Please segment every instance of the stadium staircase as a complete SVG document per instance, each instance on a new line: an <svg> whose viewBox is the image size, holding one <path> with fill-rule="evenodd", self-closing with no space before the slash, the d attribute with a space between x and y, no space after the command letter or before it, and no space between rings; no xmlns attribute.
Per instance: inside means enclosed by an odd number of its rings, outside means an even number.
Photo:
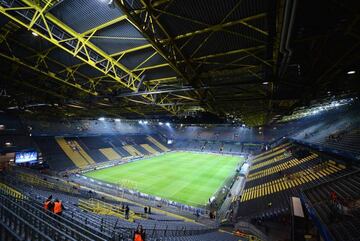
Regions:
<svg viewBox="0 0 360 241"><path fill-rule="evenodd" d="M166 152L170 150L171 149L169 149L153 137L152 136L148 136L147 139L148 140L155 145L164 152Z"/></svg>

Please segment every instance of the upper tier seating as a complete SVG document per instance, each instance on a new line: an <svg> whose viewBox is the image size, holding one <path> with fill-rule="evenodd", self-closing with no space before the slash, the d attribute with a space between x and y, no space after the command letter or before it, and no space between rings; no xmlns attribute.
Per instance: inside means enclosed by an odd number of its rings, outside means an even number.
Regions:
<svg viewBox="0 0 360 241"><path fill-rule="evenodd" d="M321 141L321 144L327 147L333 148L334 149L352 153L356 155L360 155L360 148L359 150L360 142L360 129L354 129L356 130L347 131L343 131L339 133L335 133L328 136L327 139Z"/></svg>

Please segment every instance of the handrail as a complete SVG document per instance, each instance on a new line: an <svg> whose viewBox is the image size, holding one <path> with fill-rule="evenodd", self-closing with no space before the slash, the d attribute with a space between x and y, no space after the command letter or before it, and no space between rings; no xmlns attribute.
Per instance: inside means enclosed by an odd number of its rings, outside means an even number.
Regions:
<svg viewBox="0 0 360 241"><path fill-rule="evenodd" d="M69 186L63 185L58 185L54 183L44 180L37 176L26 173L21 173L17 172L16 174L19 178L21 181L33 184L39 186L45 187L51 189L55 189L68 193L72 193L76 194L79 192Z"/></svg>
<svg viewBox="0 0 360 241"><path fill-rule="evenodd" d="M301 193L300 194L300 198L302 202L306 208L310 217L313 221L315 225L318 228L321 235L325 241L331 241L335 240L333 236L329 231L327 227L319 214L316 209L312 206L310 201L303 192Z"/></svg>
<svg viewBox="0 0 360 241"><path fill-rule="evenodd" d="M21 193L16 190L5 184L0 182L0 190L1 190L5 193L14 197L19 198L25 198L25 196Z"/></svg>

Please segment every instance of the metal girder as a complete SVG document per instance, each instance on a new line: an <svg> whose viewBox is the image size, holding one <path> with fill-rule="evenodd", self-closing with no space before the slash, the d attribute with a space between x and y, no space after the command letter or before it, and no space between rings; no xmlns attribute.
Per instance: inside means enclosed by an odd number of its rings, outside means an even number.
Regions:
<svg viewBox="0 0 360 241"><path fill-rule="evenodd" d="M43 7L28 0L5 0L0 2L0 13L1 13L20 25L32 31L61 49L70 54L117 81L121 85L133 91L137 91L138 84L140 80L140 76L132 72L105 52L90 42L91 36L84 37L63 23L47 11L50 4L47 4ZM154 97L151 95L143 95L142 97L154 104L156 104ZM175 108L161 107L174 114L176 113Z"/></svg>
<svg viewBox="0 0 360 241"><path fill-rule="evenodd" d="M71 77L75 83L76 81L76 76L78 76L85 79L92 87L93 85L94 91L97 84L96 79L90 77L78 71L77 72L78 67L74 68L69 67L52 58L49 57L50 52L56 47L54 47L46 50L42 52L37 52L37 51L22 43L9 37L5 39L8 44L8 46L13 47L10 43L14 43L18 46L25 49L30 52L34 54L30 56L23 57L23 59L35 59L36 65L33 67L39 67L42 65L46 67L46 70L49 70L48 65L49 62L53 63L59 67L63 68L63 70L58 71L57 74L65 73L67 77Z"/></svg>
<svg viewBox="0 0 360 241"><path fill-rule="evenodd" d="M70 75L66 78L61 78L56 75L57 74L46 69L46 71L39 68L39 65L35 66L29 64L24 62L15 56L5 55L7 54L1 53L0 52L0 57L16 63L21 66L25 67L35 72L46 76L57 81L65 84L75 88L88 94L95 96L99 95L98 94L94 88L92 88L93 86L88 87L82 86L79 83L73 82L72 83L73 79Z"/></svg>
<svg viewBox="0 0 360 241"><path fill-rule="evenodd" d="M170 35L161 23L160 23L158 18L154 15L154 11L152 3L148 1L139 0L143 7L145 11L135 11L131 7L127 0L117 0L118 5L124 13L128 16L128 20L144 35L153 46L154 49L168 62L170 67L175 70L181 79L192 85L196 86L200 86L202 82L196 81L195 83L194 79L197 73L191 64L174 41L170 41L164 44L163 38L170 38ZM199 98L203 98L204 93L194 92ZM208 103L206 103L210 110L214 108ZM212 100L213 98L210 92L208 93Z"/></svg>
<svg viewBox="0 0 360 241"><path fill-rule="evenodd" d="M223 56L236 54L241 53L246 53L257 50L261 49L265 49L267 47L264 45L260 45L260 46L245 48L233 50L221 53L217 53L204 56L196 57L191 60L202 60L206 59L219 57ZM182 62L181 60L180 62Z"/></svg>
<svg viewBox="0 0 360 241"><path fill-rule="evenodd" d="M88 35L94 35L94 33L99 31L99 30L103 29L120 22L126 20L127 18L127 16L125 15L123 15L116 18L106 22L93 28L86 31L80 34L84 37L86 37Z"/></svg>
<svg viewBox="0 0 360 241"><path fill-rule="evenodd" d="M185 72L182 67L177 64L177 59L181 58L184 59L184 57L179 49L172 43L165 45L161 45L161 40L158 35L157 30L161 29L166 36L167 33L162 26L161 28L158 21L151 13L147 12L149 7L145 2L142 1L146 14L139 14L130 7L126 0L118 0L117 2L122 11L128 16L128 20L136 27L151 44L156 51L162 56L166 59L169 64L177 73L180 76L184 79L189 78L184 75ZM191 70L190 64L188 69ZM155 26L156 24L156 32L155 30Z"/></svg>
<svg viewBox="0 0 360 241"><path fill-rule="evenodd" d="M197 30L183 34L175 36L175 37L164 40L164 42L172 40L177 40L185 38L188 38L196 35L203 34L209 32L223 31L225 28L241 24L246 26L265 35L268 35L268 33L262 30L257 28L254 26L247 23L247 21L255 20L256 19L263 18L267 16L266 13L261 13L256 15L248 17L242 19L218 24L207 27L203 29ZM265 43L264 42L256 39L251 38L252 39L250 40L256 41L261 43ZM251 37L249 37L245 35L242 37L249 38Z"/></svg>
<svg viewBox="0 0 360 241"><path fill-rule="evenodd" d="M211 25L194 19L186 17L173 13L156 8L154 8L157 12L181 19L187 21L194 23L198 25L201 25L205 27L212 27L215 25ZM253 38L249 36L242 34L238 32L232 31L225 28L221 28L219 29L213 29L213 31L220 31L234 35L242 37L253 40ZM256 27L250 24L246 23L242 25L244 25L250 28L267 36L268 34L267 32ZM192 35L192 37L194 36L196 35Z"/></svg>

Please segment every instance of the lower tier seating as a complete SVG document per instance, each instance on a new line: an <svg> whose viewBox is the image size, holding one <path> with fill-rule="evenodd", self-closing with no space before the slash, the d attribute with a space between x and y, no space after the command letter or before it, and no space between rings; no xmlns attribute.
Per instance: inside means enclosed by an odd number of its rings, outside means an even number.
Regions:
<svg viewBox="0 0 360 241"><path fill-rule="evenodd" d="M57 191L22 182L15 178L7 177L4 179L11 182L7 184L0 185L0 222L0 229L4 231L4 239L0 240L93 240L97 241L110 240L116 241L118 240L131 241L134 230L141 224L146 232L146 241L158 241L162 240L177 241L208 241L212 240L235 241L240 239L228 233L219 232L214 228L201 225L191 222L186 222L178 218L165 215L155 210L150 214L132 221L116 216L105 214L101 214L84 210L79 204L79 199L88 198L85 194L72 194ZM62 201L65 209L61 217L55 215L49 211L45 211L42 202L50 195ZM143 216L143 208L131 203L122 203L128 206L133 213L141 213ZM12 195L4 187L10 185L14 187L9 190L15 190L16 195ZM112 205L120 205L120 203L112 202ZM12 230L12 232L5 232L5 230ZM12 239L5 239L10 237L11 235ZM93 196L97 194L92 193Z"/></svg>

